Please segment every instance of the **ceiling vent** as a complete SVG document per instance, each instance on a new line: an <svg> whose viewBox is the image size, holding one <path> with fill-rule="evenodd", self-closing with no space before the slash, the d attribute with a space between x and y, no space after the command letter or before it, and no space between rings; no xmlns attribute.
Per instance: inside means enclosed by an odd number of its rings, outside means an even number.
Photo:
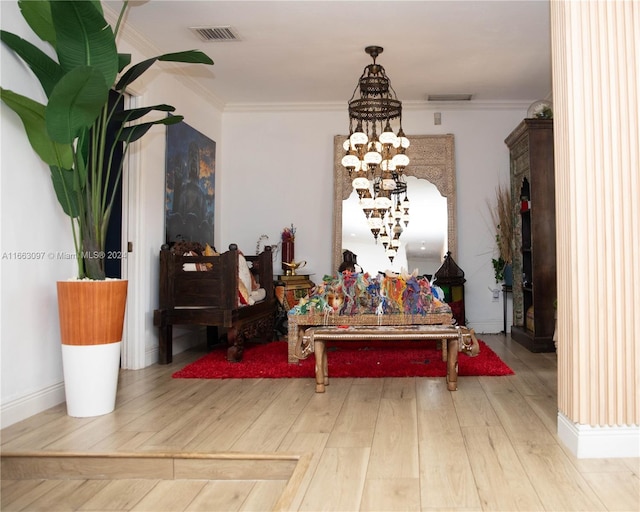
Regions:
<svg viewBox="0 0 640 512"><path fill-rule="evenodd" d="M472 97L472 94L430 94L426 97L428 101L470 101Z"/></svg>
<svg viewBox="0 0 640 512"><path fill-rule="evenodd" d="M224 42L239 41L240 39L235 29L229 26L215 26L213 27L190 27L190 30L194 32L202 41L209 42Z"/></svg>

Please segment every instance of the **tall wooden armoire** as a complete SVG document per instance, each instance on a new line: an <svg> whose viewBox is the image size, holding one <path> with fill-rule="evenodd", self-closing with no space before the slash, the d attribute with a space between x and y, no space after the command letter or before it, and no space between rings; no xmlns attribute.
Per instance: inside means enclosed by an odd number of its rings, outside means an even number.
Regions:
<svg viewBox="0 0 640 512"><path fill-rule="evenodd" d="M512 339L534 352L548 352L556 350L553 340L555 321L555 303L557 294L556 271L555 197L553 119L524 119L505 140L510 152L511 172L510 178L515 220L513 262L513 324L511 332Z"/></svg>

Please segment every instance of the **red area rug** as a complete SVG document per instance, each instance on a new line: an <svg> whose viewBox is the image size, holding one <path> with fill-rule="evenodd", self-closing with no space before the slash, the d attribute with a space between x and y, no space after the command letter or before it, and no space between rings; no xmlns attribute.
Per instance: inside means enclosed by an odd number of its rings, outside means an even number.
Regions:
<svg viewBox="0 0 640 512"><path fill-rule="evenodd" d="M437 348L436 341L416 342L412 341L400 342L378 341L354 342L342 342L336 341L327 343L329 377L444 377L446 373L446 363L442 361L441 350ZM315 359L313 355L297 364L288 364L287 344L284 340L270 343L261 345L249 345L246 349L241 363L231 363L226 360L226 346L216 347L208 354L173 374L174 378L221 379L234 378L315 378ZM461 353L458 358L459 376L493 376L510 375L514 373L485 343L479 340L480 354L474 358Z"/></svg>

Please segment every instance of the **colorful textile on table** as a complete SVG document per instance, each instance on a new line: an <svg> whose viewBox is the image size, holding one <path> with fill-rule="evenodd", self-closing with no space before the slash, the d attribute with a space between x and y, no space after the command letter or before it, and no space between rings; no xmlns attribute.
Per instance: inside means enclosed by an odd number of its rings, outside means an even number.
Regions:
<svg viewBox="0 0 640 512"><path fill-rule="evenodd" d="M424 315L430 313L451 313L450 307L440 299L441 295L436 287L432 287L428 279L411 274L403 273L398 275L390 273L372 276L367 273L345 271L333 276L326 275L323 279L311 292L307 298L302 299L290 310L289 314L304 315L310 313L331 313L339 315L390 314Z"/></svg>

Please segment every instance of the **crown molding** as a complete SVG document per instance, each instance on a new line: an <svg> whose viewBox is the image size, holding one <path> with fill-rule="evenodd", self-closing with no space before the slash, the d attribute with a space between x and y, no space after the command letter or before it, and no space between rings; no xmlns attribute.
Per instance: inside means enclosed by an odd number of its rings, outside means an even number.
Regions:
<svg viewBox="0 0 640 512"><path fill-rule="evenodd" d="M342 102L273 102L253 103L249 102L245 103L226 103L224 112L263 112L312 111L346 111L348 104L346 100Z"/></svg>
<svg viewBox="0 0 640 512"><path fill-rule="evenodd" d="M459 101L428 101L403 101L403 107L407 110L425 110L429 111L450 110L476 111L499 110L512 110L527 109L533 100L481 100Z"/></svg>
<svg viewBox="0 0 640 512"><path fill-rule="evenodd" d="M431 111L452 110L475 111L518 110L526 110L534 100L508 101L476 101L472 100L462 102L458 101L440 102L414 101L403 101L403 109L410 111ZM269 103L227 103L224 108L224 112L238 113L243 112L262 112L321 111L346 111L348 104L347 100L340 102L301 102L297 103L291 102Z"/></svg>

